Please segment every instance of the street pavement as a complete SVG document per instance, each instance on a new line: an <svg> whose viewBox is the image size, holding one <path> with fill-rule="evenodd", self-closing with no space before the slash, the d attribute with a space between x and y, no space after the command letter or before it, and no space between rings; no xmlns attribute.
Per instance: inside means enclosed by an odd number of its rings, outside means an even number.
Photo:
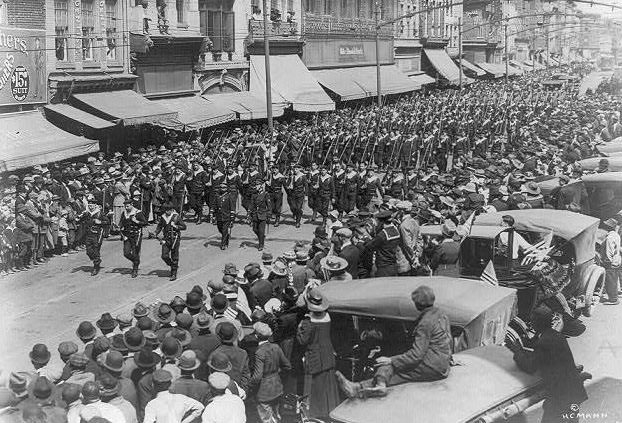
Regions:
<svg viewBox="0 0 622 423"><path fill-rule="evenodd" d="M206 290L208 280L222 278L224 263L233 262L240 268L250 262L260 262L261 254L256 247L256 238L249 225L237 224L233 227L229 250L220 251L220 236L215 225L188 223L188 229L182 233L180 252L180 267L177 281L169 282L169 268L160 258L160 243L155 239L147 239L147 230L154 231L155 225L145 229L138 278L130 278L131 262L123 257L123 245L118 236L112 236L102 243L102 269L96 277L90 276L92 265L84 251L64 257L53 257L49 263L0 279L0 332L5 342L0 343L0 374L15 369L30 369L28 354L34 344L41 342L46 344L52 352L53 357L58 358L57 345L64 340L72 340L79 344L75 331L81 321L88 320L94 323L104 312L110 312L114 316L123 311L130 311L138 300L148 305L159 299L169 302L176 294L183 297L196 283ZM272 252L275 256L292 249L297 240L312 240L314 225L306 224L297 229L287 220L277 228L269 227L264 251Z"/></svg>
<svg viewBox="0 0 622 423"><path fill-rule="evenodd" d="M103 312L109 312L114 316L123 311L129 311L138 300L148 305L158 300L170 301L175 294L183 297L196 284L206 287L208 280L221 278L225 262L233 262L240 268L251 261L260 262L261 253L256 250L256 238L248 225L235 224L229 250L221 251L219 247L220 236L214 225L188 223L188 230L183 232L180 253L180 268L178 279L172 282L168 280L169 270L160 257L160 246L156 239L147 239L148 230L154 231L153 225L146 230L142 248L142 260L138 277L130 279L131 263L122 256L122 243L117 236L104 241L102 248L103 268L99 275L90 277L91 264L84 251L65 257L55 257L48 263L31 270L0 279L0 305L2 312L0 331L5 342L0 343L0 380L4 379L11 370L31 368L27 354L34 344L40 342L47 344L54 358L58 359L57 346L63 340L74 340L79 344L75 331L80 321L87 320L95 322ZM583 319L588 328L582 336L568 339L577 361L595 376L587 385L590 398L580 409L586 415L580 420L607 423L622 423L622 324L622 306L607 306L599 305L593 317ZM270 227L265 250L277 255L292 249L296 241L308 241L312 239L314 226L307 223L297 230L291 223L291 218L278 228ZM535 423L540 421L541 408L539 404L522 415L512 419L511 423Z"/></svg>

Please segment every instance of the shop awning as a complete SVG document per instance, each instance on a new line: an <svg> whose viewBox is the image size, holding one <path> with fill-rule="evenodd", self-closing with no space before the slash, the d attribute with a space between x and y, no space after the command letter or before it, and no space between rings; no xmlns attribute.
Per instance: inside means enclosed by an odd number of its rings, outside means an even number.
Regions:
<svg viewBox="0 0 622 423"><path fill-rule="evenodd" d="M424 53L434 68L441 76L452 84L457 84L459 80L461 71L446 52L444 49L424 49Z"/></svg>
<svg viewBox="0 0 622 423"><path fill-rule="evenodd" d="M545 69L545 66L536 61L535 60L535 69L538 70ZM528 66L532 68L533 68L533 64L534 62L531 60L526 60L525 63Z"/></svg>
<svg viewBox="0 0 622 423"><path fill-rule="evenodd" d="M62 160L99 151L99 143L64 131L46 120L38 110L19 113L13 113L0 116L0 171L4 172Z"/></svg>
<svg viewBox="0 0 622 423"><path fill-rule="evenodd" d="M80 109L104 119L127 126L161 121L167 119L177 119L178 113L146 99L141 95L131 90L122 90L120 91L115 91L91 93L73 94L70 99L71 104Z"/></svg>
<svg viewBox="0 0 622 423"><path fill-rule="evenodd" d="M529 71L532 69L528 67L523 63L519 61L515 60L510 60L510 64L516 68L520 69L525 72L525 71Z"/></svg>
<svg viewBox="0 0 622 423"><path fill-rule="evenodd" d="M235 113L227 109L216 103L207 101L200 96L187 96L152 100L150 101L167 109L178 113L177 117L163 119L157 123L163 127L180 131L190 131L217 125L226 122L234 120L236 117Z"/></svg>
<svg viewBox="0 0 622 423"><path fill-rule="evenodd" d="M216 104L235 113L238 120L247 121L267 118L267 108L265 98L260 98L247 91L227 93L208 95L204 95L203 99L208 102ZM273 117L279 117L283 115L286 105L272 104L272 113Z"/></svg>
<svg viewBox="0 0 622 423"><path fill-rule="evenodd" d="M63 103L59 104L49 104L44 107L46 118L64 129L77 135L83 135L88 138L97 139L105 136L108 131L116 126L115 124L67 104Z"/></svg>
<svg viewBox="0 0 622 423"><path fill-rule="evenodd" d="M421 86L436 83L436 80L430 76L424 73L420 73L422 74L413 75L409 76L409 80L410 79L418 85Z"/></svg>
<svg viewBox="0 0 622 423"><path fill-rule="evenodd" d="M504 76L505 74L504 70L502 70L494 64L490 63L482 62L478 62L477 65L489 74L493 76L495 78L499 78Z"/></svg>
<svg viewBox="0 0 622 423"><path fill-rule="evenodd" d="M478 77L483 77L486 73L486 72L477 66L468 61L463 58L461 62L463 68L472 72ZM455 60L458 65L460 62L459 60Z"/></svg>
<svg viewBox="0 0 622 423"><path fill-rule="evenodd" d="M374 96L377 96L377 71L375 66L369 66L365 67L343 68L333 69L315 70L311 72L318 82L327 89L338 95L342 101L358 99ZM381 91L383 95L397 94L411 92L420 89L420 86L410 79L394 65L389 65L380 67L381 81Z"/></svg>
<svg viewBox="0 0 622 423"><path fill-rule="evenodd" d="M272 94L272 102L277 104L290 103L295 111L310 112L317 112L335 110L335 105L297 55L275 55L270 57L270 63ZM263 55L250 55L250 92L261 99L265 99L265 64Z"/></svg>

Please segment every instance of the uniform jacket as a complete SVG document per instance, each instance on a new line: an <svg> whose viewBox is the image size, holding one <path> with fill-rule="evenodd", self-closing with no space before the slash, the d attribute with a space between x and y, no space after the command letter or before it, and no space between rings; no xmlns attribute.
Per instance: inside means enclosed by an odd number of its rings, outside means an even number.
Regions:
<svg viewBox="0 0 622 423"><path fill-rule="evenodd" d="M451 352L451 346L452 340L449 320L439 309L433 306L423 310L417 319L415 328L411 336L413 341L411 348L402 354L391 357L391 361L396 373L405 379L413 378L413 375L435 378L442 378L448 376L450 368Z"/></svg>
<svg viewBox="0 0 622 423"><path fill-rule="evenodd" d="M265 192L257 194L252 197L250 210L251 216L254 221L262 221L267 220L271 210L270 203L270 196Z"/></svg>
<svg viewBox="0 0 622 423"><path fill-rule="evenodd" d="M376 267L382 267L396 264L396 249L400 242L400 236L399 231L393 224L389 224L380 229L377 235L370 242L368 247L376 252Z"/></svg>
<svg viewBox="0 0 622 423"><path fill-rule="evenodd" d="M279 372L282 370L287 371L291 370L291 363L287 359L279 346L270 342L264 341L259 344L255 354L255 362L254 369L251 381L251 385L258 385L256 397L258 402L268 402L277 398L283 394L283 387Z"/></svg>
<svg viewBox="0 0 622 423"><path fill-rule="evenodd" d="M169 217L165 214L161 215L156 228L155 234L156 236L162 232L165 241L170 244L176 239L180 239L179 238L180 231L186 229L186 225L181 218L179 214L175 210Z"/></svg>

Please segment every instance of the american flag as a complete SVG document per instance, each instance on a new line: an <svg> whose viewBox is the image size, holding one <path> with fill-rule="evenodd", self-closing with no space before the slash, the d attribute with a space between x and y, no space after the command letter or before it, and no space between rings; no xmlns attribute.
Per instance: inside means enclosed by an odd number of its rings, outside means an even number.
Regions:
<svg viewBox="0 0 622 423"><path fill-rule="evenodd" d="M525 265L533 263L541 262L547 255L552 249L551 245L552 241L553 233L549 232L543 239L529 248L525 252L526 254L523 259L521 264Z"/></svg>
<svg viewBox="0 0 622 423"><path fill-rule="evenodd" d="M482 281L493 286L497 286L499 285L494 267L492 260L491 259L483 271L480 277L481 282Z"/></svg>

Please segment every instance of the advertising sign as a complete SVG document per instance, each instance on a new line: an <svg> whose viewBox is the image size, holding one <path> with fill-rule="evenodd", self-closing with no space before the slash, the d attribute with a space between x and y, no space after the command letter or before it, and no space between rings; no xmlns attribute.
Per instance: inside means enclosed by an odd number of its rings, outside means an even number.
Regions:
<svg viewBox="0 0 622 423"><path fill-rule="evenodd" d="M338 49L339 61L350 62L357 62L365 59L365 54L364 47L362 43L358 43L356 44L345 44L339 45Z"/></svg>
<svg viewBox="0 0 622 423"><path fill-rule="evenodd" d="M0 27L0 106L26 104L46 103L47 99L45 31L17 28Z"/></svg>

